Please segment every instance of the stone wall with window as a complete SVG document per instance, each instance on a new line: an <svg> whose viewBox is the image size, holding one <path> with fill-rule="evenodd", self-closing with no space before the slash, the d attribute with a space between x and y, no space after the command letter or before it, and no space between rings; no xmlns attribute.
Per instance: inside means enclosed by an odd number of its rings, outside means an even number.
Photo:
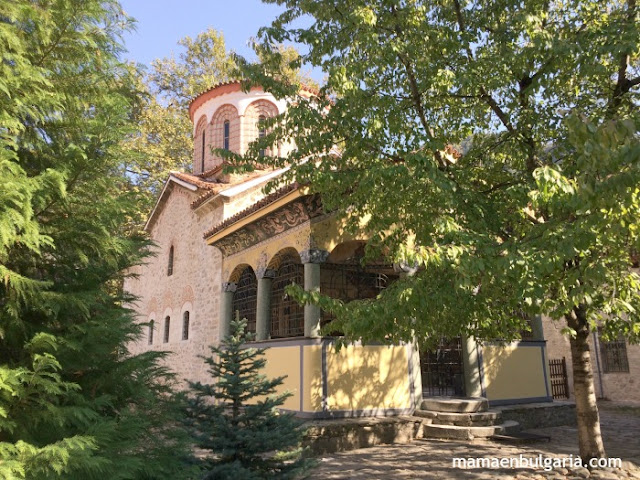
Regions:
<svg viewBox="0 0 640 480"><path fill-rule="evenodd" d="M205 212L194 211L189 204L196 199L196 194L170 182L171 191L149 234L157 245L153 250L154 256L149 258L145 265L136 267L135 271L140 277L127 279L124 289L140 298L134 307L139 314L139 322L145 322L154 319L152 339L148 326L142 327L143 334L139 341L129 346L132 354L140 353L152 349L172 352L166 361L179 378L195 381L207 379L205 365L194 361L197 355L208 352L207 346L217 340L217 319L219 291L220 261L219 254L215 249L207 248L197 233L204 230L207 226L221 218L222 212L212 209ZM188 311L188 338L184 338L184 318ZM173 246L173 265L169 276L169 255ZM165 328L167 316L170 320L165 342Z"/></svg>
<svg viewBox="0 0 640 480"><path fill-rule="evenodd" d="M589 341L596 396L620 403L640 405L640 345L631 345L623 339L611 342L603 341L597 333L591 333ZM543 317L544 336L547 342L547 351L549 359L560 359L565 356L567 369L570 398L573 399L573 371L569 338L560 332L567 324L563 321L554 321L547 317Z"/></svg>

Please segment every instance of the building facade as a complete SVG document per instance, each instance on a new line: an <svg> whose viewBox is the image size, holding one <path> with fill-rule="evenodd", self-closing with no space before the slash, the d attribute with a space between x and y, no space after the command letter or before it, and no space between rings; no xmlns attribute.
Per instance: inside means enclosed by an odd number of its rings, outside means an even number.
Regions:
<svg viewBox="0 0 640 480"><path fill-rule="evenodd" d="M593 331L590 340L590 348L592 368L597 399L609 400L624 404L635 405L640 405L640 351L640 345L632 345L627 343L623 337L613 341L606 341L600 336L598 331ZM573 399L573 367L571 361L571 351L568 337L561 332L566 326L565 320L557 321L543 317L544 334L547 341L547 348L550 361L563 366L566 371L567 398Z"/></svg>
<svg viewBox="0 0 640 480"><path fill-rule="evenodd" d="M300 306L286 295L285 287L292 283L347 301L375 297L403 271L381 259L364 267L360 263L366 239L349 236L331 212L325 211L320 198L301 185L284 183L268 196L262 190L269 181L277 181L285 171L259 168L247 175L224 175L222 158L213 154L212 147L245 153L252 141L266 133L263 120L282 113L288 104L257 87L243 93L239 82L228 82L215 87L195 98L188 109L193 123L194 148L192 172L172 172L145 227L157 247L148 263L135 269L136 276L127 280L125 288L139 299L134 307L147 333L131 348L132 354L153 349L171 352L168 363L181 379L208 382L204 361L198 358L228 333L231 319L237 314L248 320L249 329L256 334L255 345L267 348L267 375L287 375L283 388L293 393L284 406L302 417L320 418L411 413L426 395L485 396L494 405L552 400L547 352L540 320L534 323L533 334L528 340L509 344L490 343L478 344L470 338L452 339L430 352L421 352L416 344L382 345L351 345L336 351L334 337L320 336L320 328L332 318L313 305ZM295 146L283 143L272 147L283 157ZM302 89L300 96L308 98L314 93Z"/></svg>

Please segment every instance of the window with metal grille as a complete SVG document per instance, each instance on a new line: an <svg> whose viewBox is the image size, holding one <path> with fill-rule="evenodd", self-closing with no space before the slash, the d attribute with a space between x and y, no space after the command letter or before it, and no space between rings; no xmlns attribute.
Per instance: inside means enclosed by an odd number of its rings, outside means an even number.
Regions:
<svg viewBox="0 0 640 480"><path fill-rule="evenodd" d="M287 256L282 260L272 284L271 309L271 319L270 332L271 338L276 338L300 336L304 335L304 307L287 295L285 291L286 286L295 283L299 285L304 285L304 274L303 265L291 256Z"/></svg>
<svg viewBox="0 0 640 480"><path fill-rule="evenodd" d="M232 310L235 318L237 311L240 319L247 318L247 323L246 332L256 333L256 319L257 297L257 280L253 270L250 266L243 270L237 283L237 287L233 297Z"/></svg>
<svg viewBox="0 0 640 480"><path fill-rule="evenodd" d="M154 326L155 323L154 320L151 320L149 324L148 331L148 345L152 345L153 344Z"/></svg>
<svg viewBox="0 0 640 480"><path fill-rule="evenodd" d="M183 315L182 336L182 340L188 340L189 336L189 329L190 315L189 311L185 311Z"/></svg>
<svg viewBox="0 0 640 480"><path fill-rule="evenodd" d="M170 318L168 315L165 319L164 328L164 334L163 341L164 343L168 343L169 339L170 325Z"/></svg>
<svg viewBox="0 0 640 480"><path fill-rule="evenodd" d="M223 124L223 147L226 151L230 149L230 122L229 120L225 120Z"/></svg>
<svg viewBox="0 0 640 480"><path fill-rule="evenodd" d="M330 297L341 300L347 303L354 300L374 298L390 284L398 278L391 265L379 265L363 266L358 263L341 264L325 263L320 266L321 276L321 293ZM322 311L321 323L322 327L335 318L330 312Z"/></svg>
<svg viewBox="0 0 640 480"><path fill-rule="evenodd" d="M603 371L605 373L630 373L625 340L621 337L612 341L608 341L599 336L600 351Z"/></svg>
<svg viewBox="0 0 640 480"><path fill-rule="evenodd" d="M533 320L530 316L523 312L517 312L516 315L525 320L528 328L525 328L520 331L521 339L523 341L532 341L536 340L533 330Z"/></svg>
<svg viewBox="0 0 640 480"><path fill-rule="evenodd" d="M171 246L169 252L168 264L167 271L167 275L170 276L173 274L174 260L174 248L175 247Z"/></svg>

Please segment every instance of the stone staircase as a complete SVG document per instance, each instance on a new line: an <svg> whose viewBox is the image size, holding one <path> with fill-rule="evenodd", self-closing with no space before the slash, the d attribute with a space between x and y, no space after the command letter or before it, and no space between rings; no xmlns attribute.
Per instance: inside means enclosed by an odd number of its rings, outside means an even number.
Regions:
<svg viewBox="0 0 640 480"><path fill-rule="evenodd" d="M486 398L470 398L439 397L423 399L420 409L415 411L414 416L422 418L422 438L454 439L459 440L472 440L476 438L486 438L498 435L514 433L520 430L518 422L512 421L506 421L502 422L501 413L496 411L490 411Z"/></svg>

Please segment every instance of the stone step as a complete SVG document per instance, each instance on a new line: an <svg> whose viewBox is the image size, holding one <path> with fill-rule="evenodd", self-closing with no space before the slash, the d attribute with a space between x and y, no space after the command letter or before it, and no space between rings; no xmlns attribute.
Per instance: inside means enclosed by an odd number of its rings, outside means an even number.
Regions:
<svg viewBox="0 0 640 480"><path fill-rule="evenodd" d="M480 397L467 398L445 397L433 397L429 398L424 398L421 404L421 409L436 412L465 413L487 412L489 406L486 398Z"/></svg>
<svg viewBox="0 0 640 480"><path fill-rule="evenodd" d="M501 413L492 411L486 412L464 413L437 412L426 410L416 410L413 415L429 419L431 424L463 426L492 426L501 421Z"/></svg>
<svg viewBox="0 0 640 480"><path fill-rule="evenodd" d="M423 438L433 438L459 440L472 440L475 438L487 438L496 435L500 435L517 431L519 427L518 423L514 421L507 421L502 424L493 426L465 426L447 425L423 424L422 429Z"/></svg>

